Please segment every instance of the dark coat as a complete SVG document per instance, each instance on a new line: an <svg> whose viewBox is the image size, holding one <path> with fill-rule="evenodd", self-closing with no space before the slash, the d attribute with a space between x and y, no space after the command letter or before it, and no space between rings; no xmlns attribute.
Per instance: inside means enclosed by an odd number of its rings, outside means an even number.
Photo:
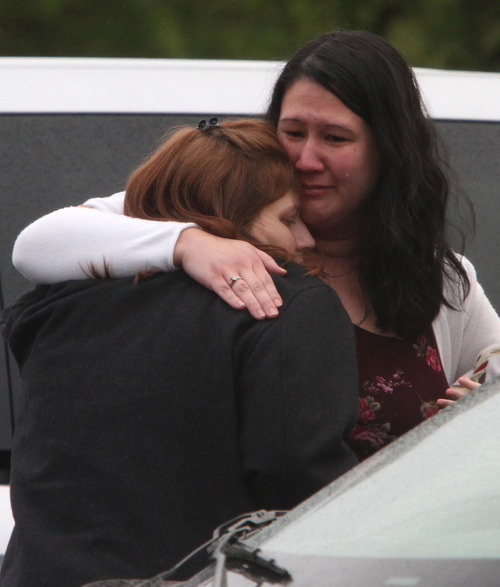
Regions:
<svg viewBox="0 0 500 587"><path fill-rule="evenodd" d="M99 579L115 577L149 577L165 570L210 537L213 529L238 514L259 509L289 509L351 467L357 461L341 439L355 423L357 411L357 374L352 326L334 291L319 280L304 276L301 267L290 265L287 278L275 278L285 302L278 319L256 321L245 311L236 311L181 272L160 274L134 285L131 279L68 282L36 288L11 307L6 317L6 337L19 365L24 385L23 400L16 428L12 454L11 493L16 526L4 561L0 584L9 587L68 587Z"/></svg>

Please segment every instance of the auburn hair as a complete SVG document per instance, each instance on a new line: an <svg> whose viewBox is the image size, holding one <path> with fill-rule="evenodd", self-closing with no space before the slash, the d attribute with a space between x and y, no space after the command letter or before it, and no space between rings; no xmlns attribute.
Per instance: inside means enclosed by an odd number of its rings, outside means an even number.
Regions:
<svg viewBox="0 0 500 587"><path fill-rule="evenodd" d="M290 190L299 190L296 174L277 138L275 128L267 122L256 119L227 120L218 125L202 130L195 127L181 128L164 141L156 151L132 174L126 187L125 214L134 217L156 220L194 222L207 232L226 238L241 238L257 244L250 234L251 225L264 207L279 199Z"/></svg>

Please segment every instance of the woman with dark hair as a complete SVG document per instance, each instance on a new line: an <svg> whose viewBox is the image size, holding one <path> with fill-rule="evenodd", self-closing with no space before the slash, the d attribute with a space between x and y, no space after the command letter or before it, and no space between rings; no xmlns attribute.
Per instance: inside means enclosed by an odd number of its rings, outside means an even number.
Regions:
<svg viewBox="0 0 500 587"><path fill-rule="evenodd" d="M300 49L286 65L275 86L267 116L298 174L301 187L301 215L315 239L323 268L323 279L336 290L355 326L360 374L360 419L349 441L362 459L477 385L463 375L470 373L481 350L500 342L500 319L485 296L471 264L452 250L448 241L447 205L450 191L448 172L433 123L426 113L413 72L403 57L380 37L363 31L337 31L319 36ZM71 226L84 215L74 208L57 211L28 228L16 245L14 260L21 272L34 280L56 280L62 276L77 276L89 233L99 245L99 254L117 253L116 272L135 270L146 261L158 263L169 260L218 293L234 308L245 304L255 318L275 316L280 301L265 269L280 271L258 251L248 251L248 243L226 243L197 229L184 230L167 256L163 250L178 225L165 229L160 236L142 223L136 230L138 244L145 232L162 242L162 251L137 244L128 267L122 261L123 246L99 236L99 211L88 211L88 224L81 228L81 245L74 233L66 239L79 251L59 258L39 256L45 232L64 233L59 223ZM109 200L90 200L87 205L120 212L122 195ZM490 363L487 377L499 374L500 369ZM117 215L109 225L118 231L122 221ZM230 287L228 277L237 274L243 278ZM463 389L451 387L458 379ZM50 259L50 271L43 265Z"/></svg>
<svg viewBox="0 0 500 587"><path fill-rule="evenodd" d="M470 285L465 269L448 244L445 223L449 186L440 164L435 127L424 111L414 73L398 52L377 36L366 33L336 33L321 36L304 46L287 64L275 86L267 117L278 130L278 136L300 174L303 187L303 219L312 226L317 242L355 237L349 262L359 276L361 311L368 314L362 318L373 321L371 329L408 339L420 335L436 316L442 304L452 306L453 302L446 299L443 290L444 278L449 276L460 281L465 299ZM314 124L330 122L330 111L335 122L347 120L348 113L367 138L367 156L355 173L342 175L344 168L334 169L338 200L351 199L352 206L327 215L316 210L326 198L333 206L328 187L322 193L317 189L318 163L309 159L304 149L317 148ZM346 135L351 129L338 128L339 134L332 133L331 140L337 143L335 150L318 148L314 156L327 158L337 166L337 151L344 155L350 148L341 145L354 141ZM357 187L364 173L369 175L364 185ZM313 105L313 95L319 103Z"/></svg>
<svg viewBox="0 0 500 587"><path fill-rule="evenodd" d="M353 328L334 290L290 261L286 276L274 278L284 303L277 320L258 321L227 306L216 294L198 284L182 271L165 273L150 264L137 279L89 279L36 287L6 310L4 332L20 368L24 392L13 441L10 485L15 526L0 573L2 587L69 587L114 577L146 578L164 571L211 537L214 529L231 518L258 509L289 509L354 465L357 459L343 440L357 419L357 374ZM194 128L180 130L164 143L131 177L126 189L125 208L128 220L147 219L156 224L194 219L204 230L220 237L245 240L282 258L295 256L297 248L310 248L314 242L300 218L297 177L270 124L255 120L218 123L212 120ZM111 267L102 257L94 263L94 272L102 274Z"/></svg>

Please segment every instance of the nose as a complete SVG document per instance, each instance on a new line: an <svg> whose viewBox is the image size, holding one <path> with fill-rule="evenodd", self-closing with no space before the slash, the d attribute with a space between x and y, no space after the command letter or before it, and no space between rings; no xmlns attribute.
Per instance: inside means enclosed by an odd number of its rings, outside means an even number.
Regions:
<svg viewBox="0 0 500 587"><path fill-rule="evenodd" d="M324 167L318 148L313 139L306 139L300 146L297 154L298 156L294 164L297 169L302 172L310 172L323 171Z"/></svg>
<svg viewBox="0 0 500 587"><path fill-rule="evenodd" d="M314 248L316 244L309 230L302 220L297 220L291 227L291 231L294 238L295 243L297 251L301 251L306 249L310 249Z"/></svg>

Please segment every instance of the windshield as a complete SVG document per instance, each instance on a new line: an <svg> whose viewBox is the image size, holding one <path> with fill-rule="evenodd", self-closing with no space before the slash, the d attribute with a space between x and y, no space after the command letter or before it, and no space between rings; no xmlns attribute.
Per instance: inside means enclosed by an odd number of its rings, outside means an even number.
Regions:
<svg viewBox="0 0 500 587"><path fill-rule="evenodd" d="M266 552L315 556L401 559L499 559L500 555L500 437L498 430L498 415L500 411L500 379L476 392L425 423L367 461L297 509L296 519L288 522L286 517L258 538L259 546Z"/></svg>

